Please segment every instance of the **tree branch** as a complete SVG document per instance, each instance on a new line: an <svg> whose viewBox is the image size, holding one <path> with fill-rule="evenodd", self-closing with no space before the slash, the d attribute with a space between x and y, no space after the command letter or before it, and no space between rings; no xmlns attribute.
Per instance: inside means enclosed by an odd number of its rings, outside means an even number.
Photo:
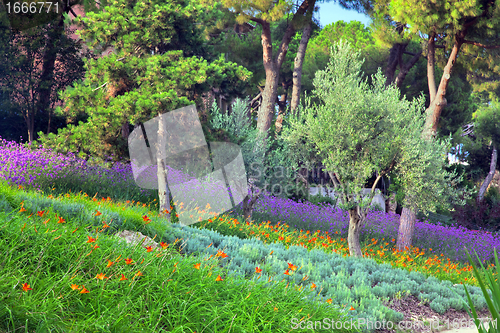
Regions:
<svg viewBox="0 0 500 333"><path fill-rule="evenodd" d="M278 68L280 68L285 58L291 39L295 35L296 31L295 27L300 17L302 17L309 7L315 5L316 0L305 0L298 9L294 15L291 23L286 30L279 48L276 60L276 64L278 65Z"/></svg>
<svg viewBox="0 0 500 333"><path fill-rule="evenodd" d="M264 20L260 19L261 18L250 17L250 20L255 22L261 25L265 24L264 23Z"/></svg>
<svg viewBox="0 0 500 333"><path fill-rule="evenodd" d="M474 41L464 40L464 43L473 45L478 46L482 48L489 49L495 49L500 48L500 45L487 45Z"/></svg>
<svg viewBox="0 0 500 333"><path fill-rule="evenodd" d="M418 54L412 52L406 51L403 53L409 55L413 56L417 56ZM427 60L427 56L423 56L421 53L420 56L421 57Z"/></svg>

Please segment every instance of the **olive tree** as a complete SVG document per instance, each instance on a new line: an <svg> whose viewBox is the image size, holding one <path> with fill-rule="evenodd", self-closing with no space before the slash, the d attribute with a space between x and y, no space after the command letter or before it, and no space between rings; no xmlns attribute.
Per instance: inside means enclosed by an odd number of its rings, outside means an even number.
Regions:
<svg viewBox="0 0 500 333"><path fill-rule="evenodd" d="M412 191L412 195L407 198L410 204L428 208L434 205L447 203L454 190L449 184L455 174L450 174L442 167L450 145L449 139L442 142L435 140L425 140L422 136L425 121L423 96L409 101L401 97L398 88L394 85L386 86L384 77L380 70L372 77L372 85L362 78L361 67L364 61L359 59L359 54L347 43L340 41L331 50L331 59L326 69L316 73L312 95L321 102L311 105L311 97L305 97L303 111L298 116L290 118L289 125L284 128L283 138L292 146L300 144L304 140L308 141L319 156L334 182L336 195L341 199L340 208L347 210L349 214L348 243L351 256L363 256L359 242L360 232L365 223L371 201L375 193L375 188L381 177L397 169L401 174L402 186ZM376 171L378 176L369 195L362 199L364 184Z"/></svg>

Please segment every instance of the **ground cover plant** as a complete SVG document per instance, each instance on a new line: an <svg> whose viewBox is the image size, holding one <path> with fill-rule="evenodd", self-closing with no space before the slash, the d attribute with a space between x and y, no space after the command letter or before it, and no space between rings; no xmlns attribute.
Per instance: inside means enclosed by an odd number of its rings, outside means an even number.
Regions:
<svg viewBox="0 0 500 333"><path fill-rule="evenodd" d="M4 169L0 174L4 176L14 187L1 192L0 198L5 198L0 201L7 211L11 207L11 214L24 214L16 219L27 222L26 218L31 219L44 216L38 216L38 214L49 207L57 208L54 217L54 221L59 221L59 217L64 216L72 217L61 224L63 225L69 221L74 224L75 233L70 235L82 235L77 232L78 225L82 226L86 223L91 223L86 227L91 230L95 227L100 226L102 234L110 233L110 230L127 229L135 230L155 225L157 233L152 229L141 229L146 234L153 238L162 232L158 232L164 224L158 223L157 218L153 212L158 210L155 205L157 198L154 197L154 190L149 197L143 190L133 186L129 186L131 195L138 197L142 196L147 199L139 202L135 200L123 200L120 191L123 185L126 189L126 184L122 184L116 179L122 179L133 184L130 180L131 174L126 175L121 178L116 176L105 179L110 179L109 183L101 176L102 181L108 186L102 186L102 191L108 191L109 196L105 198L95 193L89 191L91 199L86 193L85 184L90 184L72 174L68 177L60 178L55 177L53 182L46 181L47 186L42 191L42 186L37 187L37 179L43 180L44 174L50 174L46 171L40 175L35 174L40 171L28 164L35 162L34 158L26 159L22 159L22 149L17 148L17 161L22 161L26 164L19 163L20 168L9 168L10 172L7 176L5 171L9 166L8 163L3 165ZM261 243L280 243L288 247L293 244L305 247L309 250L317 249L321 249L327 253L337 252L347 258L348 254L346 250L346 242L341 232L342 215L340 211L335 215L331 214L332 220L338 219L336 229L331 229L332 225L326 225L327 229L320 232L316 232L320 229L320 222L311 218L317 216L321 217L321 210L317 210L317 214L311 210L308 212L309 207L307 203L295 206L280 206L275 202L273 207L268 203L268 208L266 211L265 200L275 200L269 196L265 196L257 207L258 212L254 217L254 221L270 221L261 223L243 223L229 216L216 219L211 219L194 225L196 228L217 230L220 234L227 235L237 235L242 238L258 238ZM449 280L455 283L460 283L477 285L469 267L452 261L442 253L428 255L433 252L436 253L438 248L434 247L434 250L429 250L422 248L412 248L402 253L391 251L391 247L395 240L384 237L380 238L370 237L374 234L367 234L363 239L362 245L364 254L374 258L377 263L389 263L393 266L408 270L423 272L429 275L435 276L441 280ZM25 191L17 190L21 192L17 200L14 195L15 185L25 184L26 189L32 188L33 192L38 189L39 196L43 194L50 199L58 198L64 201L64 204L49 204L47 207L47 201L43 202L41 198L34 201L29 199ZM25 235L24 233L28 230L37 235L41 228L33 226L33 229L24 226L24 224L19 223L17 233L22 229L21 235ZM72 188L78 188L78 184L81 187L78 195L82 197L82 201L67 202L71 197L76 196L75 190L71 191ZM356 316L356 309L353 307L347 307L345 315L352 316ZM336 303L327 298L315 303L326 305L330 305ZM271 211L279 211L289 216L272 216ZM159 323L158 316L149 317L151 322ZM29 172L24 171L24 178L14 172L17 170L24 170ZM379 216L379 220L383 220L383 214L379 212L373 216ZM297 294L296 299L303 300L303 294ZM8 148L1 151L8 158ZM332 308L329 308L327 312L330 318L332 314ZM24 293L30 292L29 288L35 285L32 282L31 286L26 286L27 291ZM58 182L61 178L63 185L58 188ZM383 230L378 230L380 237L384 235ZM24 209L28 209L32 213L20 212ZM268 214L269 219L263 219L263 214ZM95 277L103 272L95 272L89 273L90 269L88 274L96 273ZM120 318L124 313L118 313L116 318ZM52 157L52 162L57 161L57 157ZM14 158L6 159L5 160L14 162ZM32 184L27 184L26 178L30 180ZM97 240L97 233L91 237ZM256 274L258 267L252 267ZM95 189L97 185L93 184L91 190ZM218 275L224 276L221 269ZM318 208L327 209L327 205ZM18 321L17 324L22 325L26 324ZM59 191L60 195L51 194ZM84 206L86 213L81 213ZM52 233L48 227L47 234ZM244 283L239 280L236 285ZM288 289L284 283L281 287ZM67 241L67 243L76 242L73 240ZM26 246L22 252L28 251ZM95 263L92 267L99 267ZM478 251L478 253L484 254L485 252ZM113 172L108 170L108 175ZM297 229L292 229L291 224ZM171 243L176 243L175 238ZM102 276L104 281L109 281ZM173 218L177 214L174 211ZM214 269L218 266L214 263ZM197 265L198 261L191 266ZM93 280L102 281L98 278ZM75 285L80 286L84 284L75 284ZM40 222L43 224L46 219ZM282 273L286 278L287 274ZM339 317L342 312L339 310ZM237 216L237 211L233 212ZM284 219L288 223L283 223ZM105 225L101 221L106 221ZM164 235L167 230L163 230ZM88 244L92 247L92 242ZM101 261L106 261L101 257ZM30 236L26 239L31 240ZM228 319L227 323L232 322ZM38 157L40 160L44 157ZM148 266L154 266L154 263ZM36 253L38 256L41 252ZM35 266L39 265L38 261ZM177 267L173 266L172 270ZM111 322L107 321L106 325ZM68 193L63 193L67 190ZM110 204L113 202L117 204ZM103 274L110 277L110 275ZM306 303L310 305L313 303Z"/></svg>

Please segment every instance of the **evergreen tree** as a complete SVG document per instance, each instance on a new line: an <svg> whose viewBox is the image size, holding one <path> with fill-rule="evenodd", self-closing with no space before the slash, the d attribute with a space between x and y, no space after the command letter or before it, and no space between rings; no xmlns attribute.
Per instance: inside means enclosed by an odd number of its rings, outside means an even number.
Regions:
<svg viewBox="0 0 500 333"><path fill-rule="evenodd" d="M60 94L65 104L55 111L73 120L82 115L87 115L86 121L81 121L76 125L70 124L56 134L40 135L39 142L45 147L63 153L71 151L83 158L92 158L92 163L128 162L127 140L130 130L166 112L195 103L200 108L203 95L213 87L223 87L236 93L244 91L251 76L250 71L220 58L210 63L201 57L206 50L201 42L204 31L197 23L209 9L194 1L182 0L166 3L154 0L143 1L118 0L102 12L90 13L84 18L76 18L76 22L84 25L79 33L91 48L97 49L114 48L116 53L94 60L87 60L85 80L78 82ZM159 209L162 214L169 209L168 190L164 185L165 172L159 159L157 165L160 205Z"/></svg>

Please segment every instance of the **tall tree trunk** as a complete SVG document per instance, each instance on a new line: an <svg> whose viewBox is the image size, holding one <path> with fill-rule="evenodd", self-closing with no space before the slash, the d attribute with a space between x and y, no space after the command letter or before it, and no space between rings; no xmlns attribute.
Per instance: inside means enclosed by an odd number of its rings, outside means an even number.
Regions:
<svg viewBox="0 0 500 333"><path fill-rule="evenodd" d="M289 88L292 83L292 81L288 80L290 81L282 81L282 87L284 91L284 92L281 96L280 100L278 101L279 109L277 118L275 124L275 138L277 138L278 133L281 131L283 118L285 113L286 113L286 104L288 93L287 93Z"/></svg>
<svg viewBox="0 0 500 333"><path fill-rule="evenodd" d="M167 186L167 171L165 167L164 159L166 152L166 140L165 125L164 115L160 114L158 118L158 133L156 145L157 179L158 184L159 206L159 215L169 218L170 216L170 209L169 190Z"/></svg>
<svg viewBox="0 0 500 333"><path fill-rule="evenodd" d="M310 39L312 28L311 20L309 18L305 27L304 27L301 39L294 62L293 79L292 95L291 104L291 108L292 114L296 116L297 109L299 104L301 89L301 84L302 68L305 55L309 39ZM308 8L308 15L311 13L313 8Z"/></svg>
<svg viewBox="0 0 500 333"><path fill-rule="evenodd" d="M432 33L429 37L428 45L427 68L427 72L429 92L430 101L432 102L435 98L437 91L435 79L435 33Z"/></svg>
<svg viewBox="0 0 500 333"><path fill-rule="evenodd" d="M51 122L51 118L52 112L50 108L48 111L48 118L49 116L48 120L47 133L46 131L47 136L50 132Z"/></svg>
<svg viewBox="0 0 500 333"><path fill-rule="evenodd" d="M455 37L455 42L450 55L447 63L445 67L435 98L431 102L426 112L429 112L428 116L426 120L426 129L430 128L432 136L437 132L437 128L440 116L442 111L447 104L447 101L445 97L448 84L450 80L453 67L456 62L457 56L460 49L464 41L465 36L466 32L465 29L458 33Z"/></svg>
<svg viewBox="0 0 500 333"><path fill-rule="evenodd" d="M419 52L413 55L413 57L406 63L403 62L403 54L404 54L409 43L395 43L391 48L388 62L385 73L386 77L386 84L387 86L394 82L398 88L401 88L405 78L410 70L416 63L420 59L422 52ZM396 31L401 35L406 25L399 22L397 24ZM394 78L396 70L399 65L399 70L398 75Z"/></svg>
<svg viewBox="0 0 500 333"><path fill-rule="evenodd" d="M55 63L57 56L57 48L56 44L64 33L64 18L62 14L54 25L52 31L49 30L42 59L42 68L39 81L39 86L37 91L38 101L36 109L36 113L42 113L42 114L50 112L51 94L55 67ZM69 13L70 7L66 5L66 1L60 4L63 6L62 11L65 13ZM34 134L30 136L30 143L34 138Z"/></svg>
<svg viewBox="0 0 500 333"><path fill-rule="evenodd" d="M280 69L285 59L291 39L295 34L297 25L307 11L309 7L314 7L316 0L304 0L293 17L291 24L289 24L280 44L276 58L273 58L272 49L272 42L270 26L269 22L259 18L251 17L250 19L262 26L262 32L261 36L263 49L263 63L266 75L266 82L264 90L262 94L262 102L258 112L257 130L264 135L263 140L267 139L269 129L275 112L274 108L276 103L279 74Z"/></svg>
<svg viewBox="0 0 500 333"><path fill-rule="evenodd" d="M28 133L28 139L30 143L34 141L34 136L35 128L34 123L35 119L36 109L29 107L29 108L26 112L25 116L24 117L26 122ZM31 110L31 111L29 110L30 108Z"/></svg>
<svg viewBox="0 0 500 333"><path fill-rule="evenodd" d="M495 173L497 161L497 150L494 144L492 144L492 148L493 148L490 165L490 169L489 172L481 186L478 193L477 200L478 203L483 200L485 193L493 178Z"/></svg>
<svg viewBox="0 0 500 333"><path fill-rule="evenodd" d="M129 124L128 122L124 122L122 126L121 133L122 131L122 137L126 140L127 140L130 134L129 128Z"/></svg>
<svg viewBox="0 0 500 333"><path fill-rule="evenodd" d="M407 63L401 66L400 65L400 70L395 80L395 83L398 88L401 88L405 78L409 72L410 69L417 63L420 58L422 53L420 52L416 54L415 54Z"/></svg>
<svg viewBox="0 0 500 333"><path fill-rule="evenodd" d="M400 59L404 50L403 45L405 49L406 45L399 43L396 43L392 45L389 53L389 57L387 66L385 72L386 78L386 86L390 85L394 80L394 76ZM399 22L396 22L396 31L400 34L402 33L405 25Z"/></svg>
<svg viewBox="0 0 500 333"><path fill-rule="evenodd" d="M264 65L266 76L265 87L262 96L262 101L258 113L257 128L260 133L266 133L265 140L267 137L267 133L271 126L271 123L275 112L275 108L278 91L277 91L279 80L279 72L281 65L279 67L277 62L272 57L272 44L270 26L268 22L263 21L262 24L263 31L262 32L262 38Z"/></svg>
<svg viewBox="0 0 500 333"><path fill-rule="evenodd" d="M441 112L447 103L445 96L447 87L451 76L451 71L456 61L457 56L466 34L466 28L455 36L455 43L443 73L442 78L435 96L431 101L429 106L425 125L422 137L428 140L437 133L437 126ZM400 225L398 234L397 247L401 250L406 246L410 248L413 235L416 218L415 210L405 207L402 211L400 219ZM430 49L428 59L428 75L430 95L435 90L434 80L434 54L435 50L434 43L434 35L431 35L429 41Z"/></svg>
<svg viewBox="0 0 500 333"><path fill-rule="evenodd" d="M347 237L350 255L350 256L355 257L363 257L363 254L360 245L359 239L361 227L361 222L362 224L361 218L358 213L358 209L354 208L349 210L349 220L348 237Z"/></svg>
<svg viewBox="0 0 500 333"><path fill-rule="evenodd" d="M397 251L404 251L405 247L410 248L412 243L412 239L414 232L416 220L416 216L415 209L411 209L404 206L400 219L400 223L396 245Z"/></svg>

